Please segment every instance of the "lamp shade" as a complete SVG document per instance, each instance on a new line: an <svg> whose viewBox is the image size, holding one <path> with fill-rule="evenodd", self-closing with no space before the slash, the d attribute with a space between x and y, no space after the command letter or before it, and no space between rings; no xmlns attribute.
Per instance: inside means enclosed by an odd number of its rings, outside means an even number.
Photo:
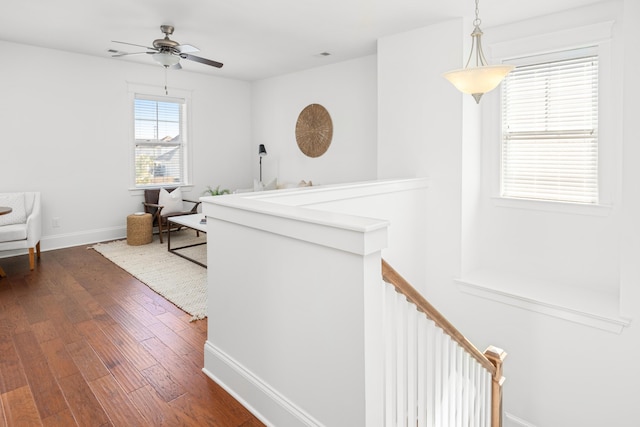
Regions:
<svg viewBox="0 0 640 427"><path fill-rule="evenodd" d="M152 58L157 62L166 67L169 67L175 65L180 62L180 57L171 53L159 52L152 55Z"/></svg>
<svg viewBox="0 0 640 427"><path fill-rule="evenodd" d="M259 144L259 149L258 153L260 157L266 156L267 154L267 152L264 144Z"/></svg>
<svg viewBox="0 0 640 427"><path fill-rule="evenodd" d="M496 65L492 66L488 66L472 67L450 71L442 75L448 80L460 91L467 94L483 94L492 90L498 86L504 78L515 66L510 65Z"/></svg>

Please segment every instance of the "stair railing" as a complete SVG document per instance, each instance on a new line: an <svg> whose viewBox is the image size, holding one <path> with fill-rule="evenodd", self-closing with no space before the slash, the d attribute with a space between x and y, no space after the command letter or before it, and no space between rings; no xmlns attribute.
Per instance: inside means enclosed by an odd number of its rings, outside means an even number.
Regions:
<svg viewBox="0 0 640 427"><path fill-rule="evenodd" d="M395 270L386 261L382 260L382 275L385 285L384 319L385 327L385 426L451 427L501 427L502 385L504 381L502 366L507 353L490 345L483 354Z"/></svg>

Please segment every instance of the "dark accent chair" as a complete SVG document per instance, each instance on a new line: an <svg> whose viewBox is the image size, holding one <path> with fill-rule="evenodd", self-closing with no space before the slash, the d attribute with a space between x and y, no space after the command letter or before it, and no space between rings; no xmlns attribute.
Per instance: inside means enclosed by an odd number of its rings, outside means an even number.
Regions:
<svg viewBox="0 0 640 427"><path fill-rule="evenodd" d="M151 226L158 227L158 231L160 243L163 243L162 233L168 230L168 218L175 216L197 214L197 209L201 202L189 200L183 198L183 202L193 203L193 206L190 210L181 212L174 212L167 214L162 213L163 206L158 205L160 189L144 189L144 197L145 201L143 202L144 208L146 213L150 213L153 217L153 222ZM170 194L176 188L165 188ZM175 228L179 229L180 227Z"/></svg>

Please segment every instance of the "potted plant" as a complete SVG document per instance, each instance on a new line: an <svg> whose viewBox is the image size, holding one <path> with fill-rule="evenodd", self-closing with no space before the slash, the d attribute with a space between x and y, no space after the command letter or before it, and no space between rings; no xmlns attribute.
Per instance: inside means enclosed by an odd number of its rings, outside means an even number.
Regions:
<svg viewBox="0 0 640 427"><path fill-rule="evenodd" d="M203 195L217 196L226 194L230 194L230 190L228 189L220 189L220 185L219 185L214 188L210 187L212 186L207 186L207 189L203 191Z"/></svg>

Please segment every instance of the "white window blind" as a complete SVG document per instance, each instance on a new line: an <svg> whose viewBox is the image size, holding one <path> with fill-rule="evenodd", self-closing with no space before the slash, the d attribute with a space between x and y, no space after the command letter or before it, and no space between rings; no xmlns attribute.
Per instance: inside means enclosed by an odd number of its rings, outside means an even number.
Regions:
<svg viewBox="0 0 640 427"><path fill-rule="evenodd" d="M183 99L153 97L136 94L134 101L135 179L135 186L145 186L168 183L175 184L183 184L185 180L184 172L185 146L184 126L186 105Z"/></svg>
<svg viewBox="0 0 640 427"><path fill-rule="evenodd" d="M517 67L508 75L503 84L502 101L502 163L501 180L503 197L532 199L591 204L598 204L598 58L592 49L590 54L575 50L569 59L531 63Z"/></svg>

